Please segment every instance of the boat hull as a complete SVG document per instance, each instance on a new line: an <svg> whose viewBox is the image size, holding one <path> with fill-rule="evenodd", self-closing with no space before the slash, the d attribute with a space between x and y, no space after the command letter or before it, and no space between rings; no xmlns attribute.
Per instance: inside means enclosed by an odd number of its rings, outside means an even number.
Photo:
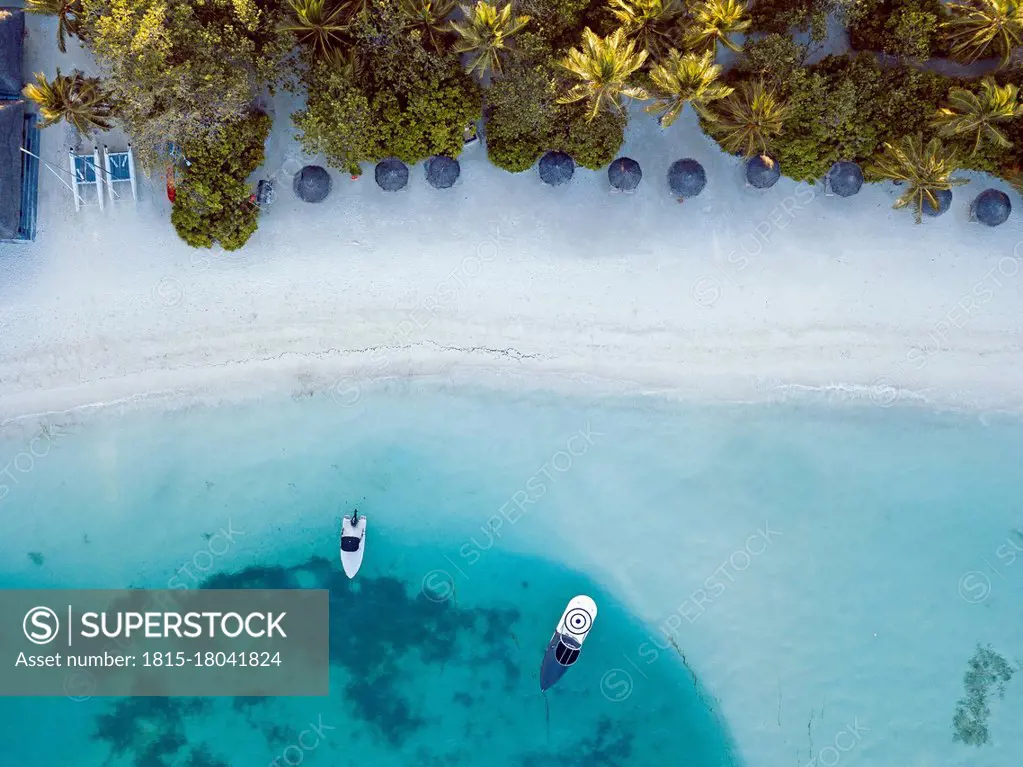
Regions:
<svg viewBox="0 0 1023 767"><path fill-rule="evenodd" d="M596 605L590 597L581 594L571 600L562 615L545 652L540 671L540 690L544 692L560 680L576 661L581 651L583 643L591 630L597 613Z"/></svg>
<svg viewBox="0 0 1023 767"><path fill-rule="evenodd" d="M360 517L357 523L353 525L350 518L345 517L342 521L342 529L341 534L342 538L349 537L357 537L360 541L357 551L348 551L340 550L340 556L342 567L348 579L353 579L361 567L363 560L365 547L366 517Z"/></svg>

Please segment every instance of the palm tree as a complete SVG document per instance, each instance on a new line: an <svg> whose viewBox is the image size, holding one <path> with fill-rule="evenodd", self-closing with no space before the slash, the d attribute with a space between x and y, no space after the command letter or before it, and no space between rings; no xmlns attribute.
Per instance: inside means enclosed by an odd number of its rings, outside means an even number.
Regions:
<svg viewBox="0 0 1023 767"><path fill-rule="evenodd" d="M64 119L85 136L96 129L107 130L111 128L114 109L111 98L103 89L99 78L86 76L76 69L71 75L62 75L58 69L54 81L48 82L42 73L35 73L36 82L26 85L23 90L24 96L38 105L41 117L40 127L47 127Z"/></svg>
<svg viewBox="0 0 1023 767"><path fill-rule="evenodd" d="M767 143L769 138L780 133L789 109L788 105L778 99L762 79L741 82L738 90L719 101L709 116L714 125L713 131L719 135L721 147L730 152L740 152L747 157L767 153Z"/></svg>
<svg viewBox="0 0 1023 767"><path fill-rule="evenodd" d="M621 110L620 100L624 96L640 99L648 98L646 91L639 87L628 85L628 79L642 66L649 54L645 51L635 51L636 43L626 38L624 30L620 28L605 38L600 37L587 27L582 33L582 47L570 49L559 65L578 81L557 101L564 104L586 101L588 108L587 120L593 120L602 109Z"/></svg>
<svg viewBox="0 0 1023 767"><path fill-rule="evenodd" d="M333 0L288 0L292 16L289 22L282 26L283 30L295 33L300 43L310 45L316 55L322 55L341 45L345 41L343 36L347 28L346 17L349 10L347 4Z"/></svg>
<svg viewBox="0 0 1023 767"><path fill-rule="evenodd" d="M953 187L967 183L967 179L952 178L952 173L957 169L956 158L945 149L939 138L933 138L925 146L922 135L918 133L914 136L905 136L896 144L884 143L883 150L868 166L868 172L878 176L907 184L907 188L892 207L899 209L909 206L913 208L916 222L920 224L925 201L936 211L940 206L935 192L949 190Z"/></svg>
<svg viewBox="0 0 1023 767"><path fill-rule="evenodd" d="M1023 42L1023 4L1018 0L953 0L947 4L953 18L943 24L951 44L951 53L969 63L986 56L1001 56L1001 66L1008 64L1013 53Z"/></svg>
<svg viewBox="0 0 1023 767"><path fill-rule="evenodd" d="M686 34L686 43L688 47L698 51L715 49L718 42L734 52L738 52L742 49L730 39L730 35L747 31L752 22L747 15L747 4L741 0L700 0L691 7L691 21Z"/></svg>
<svg viewBox="0 0 1023 767"><path fill-rule="evenodd" d="M981 81L981 89L979 93L956 87L951 89L948 96L949 104L939 109L934 121L940 135L946 137L968 134L975 134L973 153L978 152L985 138L1000 148L1010 148L1011 142L995 124L1023 116L1023 106L1019 101L1018 86L1010 84L999 87L991 77Z"/></svg>
<svg viewBox="0 0 1023 767"><path fill-rule="evenodd" d="M470 60L467 70L470 74L476 73L481 79L491 72L501 73L501 56L508 48L507 44L511 37L523 29L529 20L529 16L513 16L511 2L507 3L499 9L494 5L483 0L479 0L474 7L460 6L465 18L465 22L452 22L451 29L460 37L452 49L458 53L470 53Z"/></svg>
<svg viewBox="0 0 1023 767"><path fill-rule="evenodd" d="M722 71L722 67L713 63L713 52L707 51L701 56L691 53L681 54L673 48L664 63L655 65L649 72L656 101L645 109L649 112L660 112L659 122L662 127L668 127L676 120L688 101L696 112L706 118L713 119L712 114L705 107L709 103L726 97L733 93L734 89L717 81Z"/></svg>
<svg viewBox="0 0 1023 767"><path fill-rule="evenodd" d="M430 46L435 52L440 53L446 48L447 38L451 28L446 19L455 8L455 0L401 0L401 8L408 21L408 27L412 30L418 31L424 43Z"/></svg>
<svg viewBox="0 0 1023 767"><path fill-rule="evenodd" d="M638 48L649 52L655 59L677 44L677 39L681 37L680 21L686 11L681 0L611 0L611 11L624 29L627 36L635 40Z"/></svg>
<svg viewBox="0 0 1023 767"><path fill-rule="evenodd" d="M83 12L81 0L26 0L24 11L37 14L56 16L58 20L58 48L61 53L66 52L66 35L79 36L81 31Z"/></svg>

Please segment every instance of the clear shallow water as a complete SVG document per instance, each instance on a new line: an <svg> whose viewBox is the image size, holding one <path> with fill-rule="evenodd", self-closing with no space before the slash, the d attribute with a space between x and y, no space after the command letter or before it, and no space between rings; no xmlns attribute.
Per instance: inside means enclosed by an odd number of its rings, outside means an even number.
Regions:
<svg viewBox="0 0 1023 767"><path fill-rule="evenodd" d="M951 742L951 719L964 665L977 641L995 641L1002 653L1023 655L1019 619L983 625L1003 603L1020 596L1023 577L1007 569L980 606L955 593L960 574L975 570L1018 521L1023 430L1015 420L983 425L974 418L903 410L772 407L686 407L654 401L604 401L414 390L379 392L346 409L323 395L234 407L105 418L81 427L58 424L45 444L23 433L0 439L1 458L12 463L34 443L36 457L21 460L1 504L0 587L100 587L198 585L211 576L260 583L330 586L333 593L333 694L329 699L245 701L0 701L0 731L10 759L46 765L265 765L285 754L305 764L549 764L555 750L564 764L647 765L671 756L697 766L739 763L725 711L736 706L737 691L768 689L757 732L774 729L777 672L794 664L798 673L815 676L806 647L880 629L906 643L899 656L836 647L836 653L856 654L864 687L932 685L944 696L938 708L908 712L905 724L866 706L854 688L828 691L828 717L866 716L877 734L881 721ZM722 641L787 648L781 656L736 655L733 669L717 669L724 685L700 689L659 631L673 610L766 519L786 536L742 573L675 636L697 674ZM540 655L566 600L577 592L593 595L601 610L581 661L550 694L550 735L536 681ZM369 516L372 533L363 570L354 586L340 577L335 558L337 514L355 506ZM962 613L978 630L921 641L920 631L935 605ZM787 678L785 707L799 710L798 740L785 751L807 762L805 710ZM644 623L622 599L640 594L666 610ZM927 658L922 674L901 682L893 659ZM322 722L323 739L310 751L293 749L303 732ZM211 557L207 536L235 530L230 550ZM869 579L898 585L869 600L858 598ZM809 625L792 606L797 600L823 620ZM872 756L903 759L888 744ZM847 760L871 756L869 741ZM628 567L601 567L620 554ZM856 621L871 612L869 631Z"/></svg>

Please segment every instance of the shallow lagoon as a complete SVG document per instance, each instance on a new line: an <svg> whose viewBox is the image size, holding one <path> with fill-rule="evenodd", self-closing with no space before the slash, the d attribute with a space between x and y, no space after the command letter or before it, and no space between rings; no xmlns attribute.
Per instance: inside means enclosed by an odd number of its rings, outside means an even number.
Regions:
<svg viewBox="0 0 1023 767"><path fill-rule="evenodd" d="M668 755L696 766L769 762L803 767L839 755L843 764L870 763L1009 765L1019 760L1012 723L1023 708L1023 687L1016 679L984 698L984 740L977 747L954 741L954 720L974 648L989 645L1015 668L1023 654L1022 569L997 553L1018 539L1023 429L1018 421L900 409L810 406L695 407L649 399L609 400L442 391L402 386L341 403L322 393L244 405L101 416L79 425L53 421L48 445L1 501L0 586L109 587L256 583L329 587L332 591L334 666L330 699L181 701L2 701L4 738L16 757L42 764L258 764L315 763L547 764L554 756L570 764L649 764ZM594 596L601 610L581 661L551 693L549 729L536 677L543 648L567 599L580 591ZM371 520L366 564L354 585L341 578L336 556L337 515L356 506ZM10 431L0 444L11 462L25 451L34 434Z"/></svg>

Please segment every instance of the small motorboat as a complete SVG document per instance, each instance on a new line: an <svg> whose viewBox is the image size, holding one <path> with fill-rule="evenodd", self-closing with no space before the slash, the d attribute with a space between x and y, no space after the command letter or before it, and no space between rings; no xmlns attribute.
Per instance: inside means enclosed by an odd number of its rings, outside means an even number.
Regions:
<svg viewBox="0 0 1023 767"><path fill-rule="evenodd" d="M544 692L556 683L578 659L584 641L591 629L597 613L597 608L591 597L580 595L573 598L567 606L547 647L540 671L540 690Z"/></svg>
<svg viewBox="0 0 1023 767"><path fill-rule="evenodd" d="M340 557L343 569L349 579L354 578L361 566L363 559L365 544L366 527L367 523L364 516L359 516L356 509L350 518L343 516L340 543Z"/></svg>

